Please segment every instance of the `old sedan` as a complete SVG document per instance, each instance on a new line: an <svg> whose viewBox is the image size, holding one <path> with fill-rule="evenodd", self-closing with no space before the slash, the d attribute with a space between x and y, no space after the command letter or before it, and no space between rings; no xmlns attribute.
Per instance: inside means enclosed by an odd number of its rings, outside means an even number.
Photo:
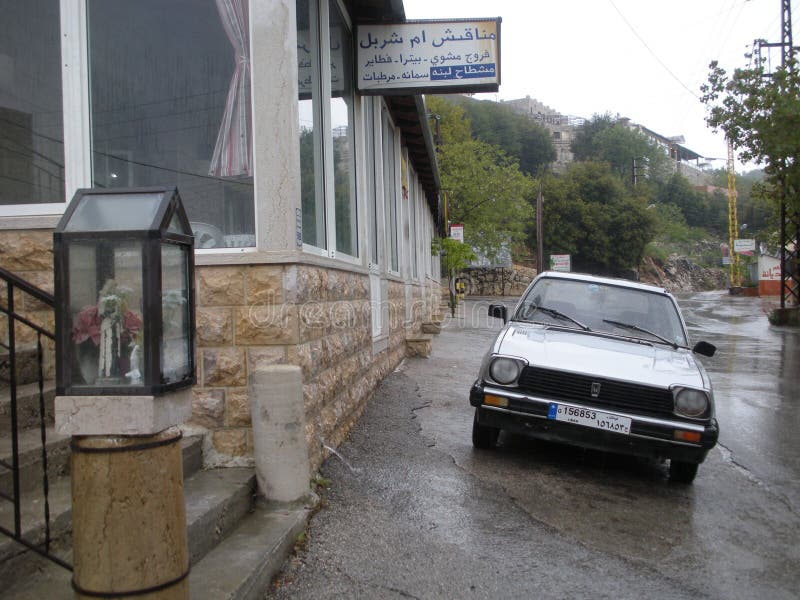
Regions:
<svg viewBox="0 0 800 600"><path fill-rule="evenodd" d="M596 449L669 460L670 480L691 483L709 450L717 443L719 428L715 415L712 385L706 372L693 354L713 356L715 347L703 341L690 348L685 325L675 298L663 289L634 282L569 273L543 272L532 282L510 316L504 305L490 305L489 316L502 318L505 324L483 361L478 378L471 389L470 402L475 408L472 442L478 448L494 448L501 430Z"/></svg>

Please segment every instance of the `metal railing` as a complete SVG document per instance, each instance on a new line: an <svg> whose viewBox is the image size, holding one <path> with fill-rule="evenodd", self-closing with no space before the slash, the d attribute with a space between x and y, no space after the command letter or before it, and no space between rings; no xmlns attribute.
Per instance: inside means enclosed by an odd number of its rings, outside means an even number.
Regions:
<svg viewBox="0 0 800 600"><path fill-rule="evenodd" d="M35 323L15 309L15 291L28 296L52 308L55 303L54 296L0 267L0 278L5 284L5 302L0 301L0 311L6 316L7 334L0 338L0 344L5 355L2 360L8 373L8 386L10 401L11 461L0 459L0 471L10 472L12 480L11 491L0 490L0 500L13 503L13 528L8 528L0 525L0 532L33 551L72 571L71 565L52 553L51 520L50 512L46 422L47 418L45 396L44 348L43 339L48 339L55 343L55 336L53 332ZM44 539L38 542L24 538L22 522L20 467L18 387L18 368L17 327L30 329L36 337L35 352L36 360L35 371L38 388L38 425L41 441L41 453L44 531Z"/></svg>

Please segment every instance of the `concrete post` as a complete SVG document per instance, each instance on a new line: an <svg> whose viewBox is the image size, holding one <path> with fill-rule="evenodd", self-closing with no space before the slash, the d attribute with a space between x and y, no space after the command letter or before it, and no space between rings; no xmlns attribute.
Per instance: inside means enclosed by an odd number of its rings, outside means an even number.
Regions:
<svg viewBox="0 0 800 600"><path fill-rule="evenodd" d="M310 491L310 470L306 438L305 413L303 397L302 374L300 367L289 365L267 366L250 376L251 409L254 440L254 452L256 475L260 490L268 500L283 502L295 502L306 498Z"/></svg>

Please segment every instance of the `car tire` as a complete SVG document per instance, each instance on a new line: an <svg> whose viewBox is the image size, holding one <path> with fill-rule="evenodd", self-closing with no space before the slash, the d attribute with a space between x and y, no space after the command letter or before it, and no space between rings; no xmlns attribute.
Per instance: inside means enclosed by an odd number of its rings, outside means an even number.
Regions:
<svg viewBox="0 0 800 600"><path fill-rule="evenodd" d="M669 479L674 482L688 484L692 483L698 471L699 464L671 459L669 467Z"/></svg>
<svg viewBox="0 0 800 600"><path fill-rule="evenodd" d="M476 409L473 422L472 438L473 446L480 449L493 449L496 447L500 431L500 429L479 424L478 419L478 410Z"/></svg>

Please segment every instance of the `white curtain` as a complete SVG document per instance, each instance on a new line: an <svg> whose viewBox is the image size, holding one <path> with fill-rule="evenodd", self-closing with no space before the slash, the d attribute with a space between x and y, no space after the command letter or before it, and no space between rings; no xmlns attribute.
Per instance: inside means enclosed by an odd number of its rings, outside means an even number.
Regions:
<svg viewBox="0 0 800 600"><path fill-rule="evenodd" d="M215 176L248 176L252 174L252 151L250 83L249 30L248 0L215 0L223 27L234 49L236 67L230 83L223 116L210 165L209 174Z"/></svg>

